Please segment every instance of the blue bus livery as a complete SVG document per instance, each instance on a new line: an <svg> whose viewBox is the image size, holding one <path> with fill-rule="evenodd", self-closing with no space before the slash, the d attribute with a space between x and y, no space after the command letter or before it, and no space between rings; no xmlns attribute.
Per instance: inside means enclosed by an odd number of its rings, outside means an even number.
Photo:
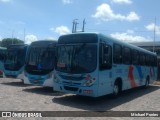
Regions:
<svg viewBox="0 0 160 120"><path fill-rule="evenodd" d="M4 63L6 56L7 48L3 47L0 47L0 77L3 77L4 75L4 71L3 73L4 69Z"/></svg>
<svg viewBox="0 0 160 120"><path fill-rule="evenodd" d="M9 45L7 48L7 53L6 58L4 64L4 77L16 78L19 79L23 80L24 74L23 70L24 70L25 59L28 46L29 45L23 44L11 44L13 45Z"/></svg>
<svg viewBox="0 0 160 120"><path fill-rule="evenodd" d="M27 84L39 85L42 86L53 87L53 79L54 63L55 54L54 56L55 51L56 43L57 42L50 40L40 40L42 41L38 41L32 42L29 48L26 60L25 71L24 83Z"/></svg>
<svg viewBox="0 0 160 120"><path fill-rule="evenodd" d="M150 82L151 84L157 77L157 58L156 54L138 47L132 45L98 33L77 33L73 34L64 35L59 37L57 45L56 60L54 78L54 90L59 91L82 95L86 96L97 97L109 94L114 94L112 95L117 96L121 91L141 86L145 86L148 87Z"/></svg>

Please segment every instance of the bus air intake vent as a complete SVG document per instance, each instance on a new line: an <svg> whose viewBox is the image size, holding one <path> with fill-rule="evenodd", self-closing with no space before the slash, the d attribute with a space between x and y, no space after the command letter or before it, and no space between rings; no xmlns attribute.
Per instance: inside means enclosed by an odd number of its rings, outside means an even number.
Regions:
<svg viewBox="0 0 160 120"><path fill-rule="evenodd" d="M78 88L74 87L72 87L64 86L65 91L66 90L73 91L78 91Z"/></svg>

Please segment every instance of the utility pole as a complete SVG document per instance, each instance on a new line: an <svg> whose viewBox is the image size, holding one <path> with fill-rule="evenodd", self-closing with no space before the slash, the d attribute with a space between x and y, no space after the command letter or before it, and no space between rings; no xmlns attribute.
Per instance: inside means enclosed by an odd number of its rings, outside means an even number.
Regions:
<svg viewBox="0 0 160 120"><path fill-rule="evenodd" d="M75 29L74 31L76 34L77 30L77 25L79 24L76 20L75 22Z"/></svg>
<svg viewBox="0 0 160 120"><path fill-rule="evenodd" d="M86 23L84 18L83 23L82 32L84 32L84 29Z"/></svg>
<svg viewBox="0 0 160 120"><path fill-rule="evenodd" d="M77 31L77 25L80 24L76 21L79 19L75 19L73 20L72 33L76 33ZM83 22L82 31L78 31L80 32L84 32L85 25L86 23L84 18Z"/></svg>
<svg viewBox="0 0 160 120"><path fill-rule="evenodd" d="M14 30L12 30L12 44L13 44L14 32Z"/></svg>
<svg viewBox="0 0 160 120"><path fill-rule="evenodd" d="M155 45L156 33L156 17L155 17L154 30L154 35L153 48L153 52L155 52Z"/></svg>
<svg viewBox="0 0 160 120"><path fill-rule="evenodd" d="M26 31L24 27L24 44L25 42L25 37Z"/></svg>
<svg viewBox="0 0 160 120"><path fill-rule="evenodd" d="M72 32L73 34L74 32L75 24L73 20Z"/></svg>
<svg viewBox="0 0 160 120"><path fill-rule="evenodd" d="M75 33L77 28L77 24L80 24L76 21L79 19L75 19L73 20L72 33Z"/></svg>

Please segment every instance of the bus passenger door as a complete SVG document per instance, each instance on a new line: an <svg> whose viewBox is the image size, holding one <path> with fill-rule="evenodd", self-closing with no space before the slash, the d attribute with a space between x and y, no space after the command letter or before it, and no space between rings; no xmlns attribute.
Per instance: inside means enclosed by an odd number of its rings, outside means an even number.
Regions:
<svg viewBox="0 0 160 120"><path fill-rule="evenodd" d="M105 95L111 92L112 88L111 89L112 73L112 47L108 44L104 43L100 43L99 50L99 80L98 91L98 95Z"/></svg>

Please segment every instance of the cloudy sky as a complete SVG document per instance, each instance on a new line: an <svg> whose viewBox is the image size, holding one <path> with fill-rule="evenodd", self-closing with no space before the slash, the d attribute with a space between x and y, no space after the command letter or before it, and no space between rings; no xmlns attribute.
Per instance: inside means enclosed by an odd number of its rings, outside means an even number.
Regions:
<svg viewBox="0 0 160 120"><path fill-rule="evenodd" d="M154 35L154 28L156 32L156 41L160 41L160 15L159 13L160 9L159 4L160 6L160 0L0 0L0 41L4 38L13 37L25 40L26 44L36 40L49 39L53 39L57 40L60 35L66 34L72 32L72 23L74 19L78 19L78 30L82 30L82 24L84 17L86 21L85 30L87 32L99 32L119 39L125 41L130 42L149 41L153 41Z"/></svg>

